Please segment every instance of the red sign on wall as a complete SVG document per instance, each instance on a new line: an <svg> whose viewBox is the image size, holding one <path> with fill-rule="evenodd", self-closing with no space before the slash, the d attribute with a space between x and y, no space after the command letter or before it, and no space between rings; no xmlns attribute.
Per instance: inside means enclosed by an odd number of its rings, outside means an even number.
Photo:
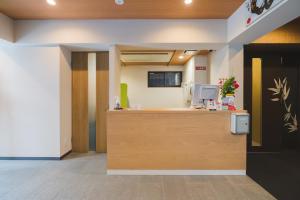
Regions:
<svg viewBox="0 0 300 200"><path fill-rule="evenodd" d="M205 66L196 66L195 69L198 70L204 70L204 71L208 68Z"/></svg>

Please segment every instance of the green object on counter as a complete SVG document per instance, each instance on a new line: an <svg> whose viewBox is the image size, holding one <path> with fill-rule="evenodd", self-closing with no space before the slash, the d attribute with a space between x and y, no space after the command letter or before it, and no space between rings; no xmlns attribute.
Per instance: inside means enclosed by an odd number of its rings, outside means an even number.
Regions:
<svg viewBox="0 0 300 200"><path fill-rule="evenodd" d="M121 83L121 92L120 97L121 95L120 101L121 107L124 108L128 108L128 102L127 89L128 87L126 83Z"/></svg>

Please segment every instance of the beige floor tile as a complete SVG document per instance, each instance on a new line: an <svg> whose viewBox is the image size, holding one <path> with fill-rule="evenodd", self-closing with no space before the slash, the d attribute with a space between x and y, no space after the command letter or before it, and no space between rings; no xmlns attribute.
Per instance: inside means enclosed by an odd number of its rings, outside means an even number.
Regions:
<svg viewBox="0 0 300 200"><path fill-rule="evenodd" d="M264 200L275 199L272 196L250 178L246 176L110 176L106 175L106 154L101 154L89 153L87 154L72 154L62 161L0 161L0 200L216 200Z"/></svg>

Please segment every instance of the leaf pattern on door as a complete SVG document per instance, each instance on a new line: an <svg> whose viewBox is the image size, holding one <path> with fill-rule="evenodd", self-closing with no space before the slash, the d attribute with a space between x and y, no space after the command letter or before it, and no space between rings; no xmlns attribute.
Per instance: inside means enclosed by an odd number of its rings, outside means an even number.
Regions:
<svg viewBox="0 0 300 200"><path fill-rule="evenodd" d="M288 82L286 77L283 79L278 78L278 80L274 79L275 87L276 88L268 88L269 91L273 92L273 96L270 100L274 102L280 102L283 104L285 111L285 113L283 117L284 122L284 126L287 127L289 133L296 132L298 129L298 123L296 114L292 114L292 104L287 105L287 100L289 96L291 87L288 87Z"/></svg>

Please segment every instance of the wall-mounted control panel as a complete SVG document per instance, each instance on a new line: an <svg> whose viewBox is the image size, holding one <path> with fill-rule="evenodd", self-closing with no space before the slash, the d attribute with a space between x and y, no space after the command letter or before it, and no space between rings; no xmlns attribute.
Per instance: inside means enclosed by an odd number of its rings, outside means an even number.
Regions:
<svg viewBox="0 0 300 200"><path fill-rule="evenodd" d="M250 116L248 113L232 113L231 116L231 130L232 134L240 135L241 134L249 134L249 130Z"/></svg>

